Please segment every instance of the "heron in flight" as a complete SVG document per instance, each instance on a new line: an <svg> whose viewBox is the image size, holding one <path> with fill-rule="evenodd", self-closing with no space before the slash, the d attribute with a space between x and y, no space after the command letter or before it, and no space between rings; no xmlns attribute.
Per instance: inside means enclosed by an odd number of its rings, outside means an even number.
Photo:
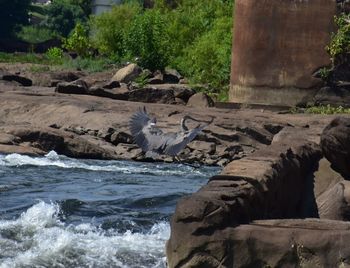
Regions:
<svg viewBox="0 0 350 268"><path fill-rule="evenodd" d="M143 107L131 117L130 124L130 130L135 143L145 152L147 157L153 157L159 155L167 155L175 157L189 143L206 127L212 122L214 118L210 121L203 125L198 125L193 129L190 130L186 125L186 120L190 119L197 122L203 122L186 115L182 119L180 123L181 130L177 132L173 132L165 133L156 126L157 118L151 118L148 114L145 107Z"/></svg>

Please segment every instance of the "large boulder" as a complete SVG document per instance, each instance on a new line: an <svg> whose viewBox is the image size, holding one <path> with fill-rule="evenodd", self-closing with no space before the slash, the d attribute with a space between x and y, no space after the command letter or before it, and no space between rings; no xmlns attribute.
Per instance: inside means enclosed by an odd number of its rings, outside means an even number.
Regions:
<svg viewBox="0 0 350 268"><path fill-rule="evenodd" d="M329 86L321 88L315 95L313 101L316 105L330 105L335 106L350 107L350 82L347 87L343 86L333 87L329 87Z"/></svg>
<svg viewBox="0 0 350 268"><path fill-rule="evenodd" d="M236 267L236 263L240 261L237 256L244 256L246 248L235 248L234 252L235 242L236 226L243 223L247 223L257 219L317 217L317 208L313 191L312 175L321 156L321 152L317 144L308 141L304 138L288 144L282 143L275 143L245 158L231 162L226 166L221 175L212 177L209 182L196 193L190 196L181 199L178 203L171 221L171 237L167 244L167 254L169 267Z"/></svg>
<svg viewBox="0 0 350 268"><path fill-rule="evenodd" d="M196 107L201 107L203 108L212 107L214 106L214 102L207 94L200 92L201 93L197 93L190 97L187 103L187 106Z"/></svg>
<svg viewBox="0 0 350 268"><path fill-rule="evenodd" d="M112 77L111 81L116 81L124 83L127 83L132 81L141 74L142 70L138 65L133 63L134 64L130 64L123 68L122 68L116 72L116 74Z"/></svg>
<svg viewBox="0 0 350 268"><path fill-rule="evenodd" d="M59 93L72 94L89 94L88 90L88 86L85 81L81 80L75 80L77 81L69 82L64 82L57 84L55 91Z"/></svg>
<svg viewBox="0 0 350 268"><path fill-rule="evenodd" d="M342 175L345 179L350 179L350 118L342 117L337 117L327 126L325 128L322 133L320 142L322 150L325 156L331 163L333 168Z"/></svg>

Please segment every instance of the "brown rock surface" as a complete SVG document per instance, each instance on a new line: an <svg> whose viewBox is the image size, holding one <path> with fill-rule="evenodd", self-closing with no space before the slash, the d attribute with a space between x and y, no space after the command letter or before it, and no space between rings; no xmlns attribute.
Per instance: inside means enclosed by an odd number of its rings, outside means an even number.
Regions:
<svg viewBox="0 0 350 268"><path fill-rule="evenodd" d="M236 258L232 259L229 245L234 246L234 242L228 237L232 235L230 231L239 224L248 223L256 219L317 217L317 208L312 186L312 175L321 156L321 152L317 144L299 139L292 144L276 143L240 160L234 161L225 167L221 175L212 177L207 185L203 187L196 193L179 201L174 215L171 222L171 236L167 246L167 254L170 267L217 267L220 263L225 267L233 267Z"/></svg>
<svg viewBox="0 0 350 268"><path fill-rule="evenodd" d="M333 168L340 173L347 179L350 179L350 119L345 117L338 117L331 122L324 130L321 137L321 144L322 150L325 156L331 163Z"/></svg>

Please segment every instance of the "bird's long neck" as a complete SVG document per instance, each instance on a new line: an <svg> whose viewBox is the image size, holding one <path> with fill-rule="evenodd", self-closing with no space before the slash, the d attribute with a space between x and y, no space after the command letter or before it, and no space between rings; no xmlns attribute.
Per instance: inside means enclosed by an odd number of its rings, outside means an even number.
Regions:
<svg viewBox="0 0 350 268"><path fill-rule="evenodd" d="M185 121L189 118L185 116L181 119L180 126L181 124L181 130L184 132L188 131L188 127L185 125Z"/></svg>

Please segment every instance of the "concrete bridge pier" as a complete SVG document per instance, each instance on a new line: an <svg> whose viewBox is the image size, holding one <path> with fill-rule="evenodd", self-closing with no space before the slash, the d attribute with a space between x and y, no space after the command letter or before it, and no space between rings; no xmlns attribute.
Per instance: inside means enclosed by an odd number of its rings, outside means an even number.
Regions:
<svg viewBox="0 0 350 268"><path fill-rule="evenodd" d="M333 21L337 10L336 0L235 0L235 6L233 47L229 98L231 102L253 104L293 106L308 98L312 97L322 84L320 80L312 75L322 67L331 64L330 58L325 49L330 40L331 33L335 30Z"/></svg>

